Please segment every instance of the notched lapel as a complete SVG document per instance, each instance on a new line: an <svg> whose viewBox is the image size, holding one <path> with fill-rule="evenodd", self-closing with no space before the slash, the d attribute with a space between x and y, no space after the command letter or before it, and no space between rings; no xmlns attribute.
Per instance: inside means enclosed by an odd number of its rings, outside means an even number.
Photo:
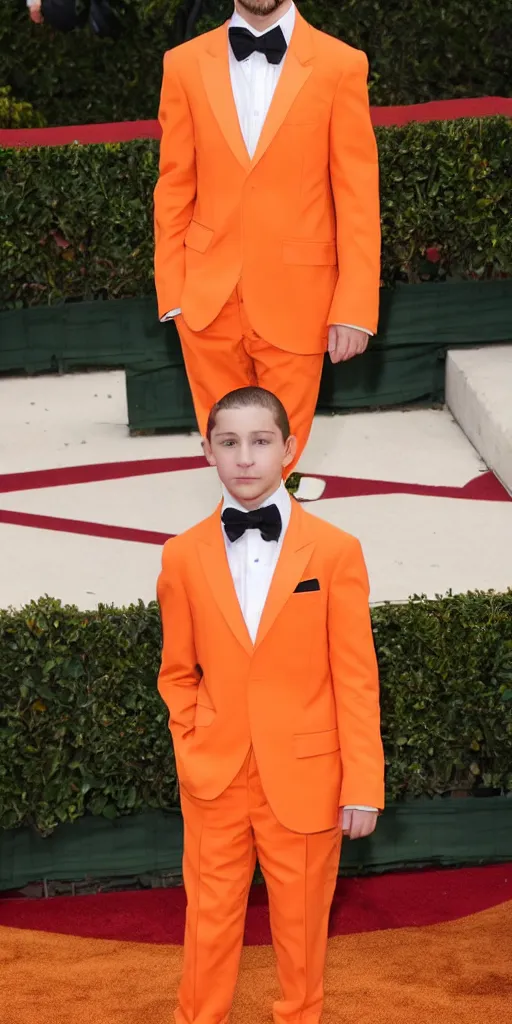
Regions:
<svg viewBox="0 0 512 1024"><path fill-rule="evenodd" d="M297 11L295 27L267 117L265 121L251 165L251 169L258 163L268 148L285 119L294 101L308 79L312 71L311 61L313 56L312 29Z"/></svg>
<svg viewBox="0 0 512 1024"><path fill-rule="evenodd" d="M219 521L216 516L211 519L211 530L210 537L198 542L198 553L209 588L228 625L236 638L249 655L253 654L254 647L247 629L238 599L229 567Z"/></svg>
<svg viewBox="0 0 512 1024"><path fill-rule="evenodd" d="M301 580L315 547L315 542L308 533L306 529L306 515L295 501L292 506L292 516L288 530L275 571L261 619L255 643L255 648L259 646L271 628L287 601L293 594L297 585Z"/></svg>
<svg viewBox="0 0 512 1024"><path fill-rule="evenodd" d="M236 158L242 166L248 169L250 164L250 159L241 130L232 87L229 65L228 38L227 25L223 25L211 36L208 50L204 51L199 59L201 73L207 96L215 117L227 142Z"/></svg>
<svg viewBox="0 0 512 1024"><path fill-rule="evenodd" d="M253 167L258 163L272 142L277 132L283 123L295 99L311 73L312 68L303 66L291 50L285 59L285 64L274 95L267 117L265 121L251 165Z"/></svg>

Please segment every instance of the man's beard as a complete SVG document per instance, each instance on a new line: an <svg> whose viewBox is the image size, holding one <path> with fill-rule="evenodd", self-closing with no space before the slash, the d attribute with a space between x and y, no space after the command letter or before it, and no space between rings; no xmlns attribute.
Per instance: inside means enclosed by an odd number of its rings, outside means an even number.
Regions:
<svg viewBox="0 0 512 1024"><path fill-rule="evenodd" d="M279 9L286 0L237 0L238 7L244 9L252 15L266 17L272 14Z"/></svg>

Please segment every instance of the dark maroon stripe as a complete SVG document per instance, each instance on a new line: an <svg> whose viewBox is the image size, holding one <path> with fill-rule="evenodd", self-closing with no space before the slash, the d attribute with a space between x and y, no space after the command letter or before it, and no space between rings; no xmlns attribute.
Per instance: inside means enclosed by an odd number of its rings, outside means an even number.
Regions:
<svg viewBox="0 0 512 1024"><path fill-rule="evenodd" d="M186 470L203 468L208 466L203 455L196 456L152 459L57 468L0 475L0 493L95 482Z"/></svg>
<svg viewBox="0 0 512 1024"><path fill-rule="evenodd" d="M388 494L404 494L442 498L506 502L511 501L512 497L491 471L480 475L461 487L426 485L322 475L307 474L327 483L320 500Z"/></svg>
<svg viewBox="0 0 512 1024"><path fill-rule="evenodd" d="M206 464L203 456L146 460L91 465L0 475L0 492L4 493L119 479L192 469L204 468ZM322 499L357 497L387 494L406 494L444 498L508 502L512 498L491 471L479 475L462 487L435 486L310 474L326 484ZM162 545L172 534L79 520L0 509L0 522L12 525L139 543Z"/></svg>
<svg viewBox="0 0 512 1024"><path fill-rule="evenodd" d="M98 537L102 538L147 544L162 545L173 535L159 532L139 529L128 528L106 524L55 517L0 509L0 523L46 530Z"/></svg>
<svg viewBox="0 0 512 1024"><path fill-rule="evenodd" d="M194 456L138 460L41 470L0 475L0 493L88 483L204 468L207 464L203 455ZM322 498L356 497L383 494L407 494L424 496L493 501L511 501L512 497L492 472L488 470L462 486L439 486L315 474L306 474L327 483Z"/></svg>

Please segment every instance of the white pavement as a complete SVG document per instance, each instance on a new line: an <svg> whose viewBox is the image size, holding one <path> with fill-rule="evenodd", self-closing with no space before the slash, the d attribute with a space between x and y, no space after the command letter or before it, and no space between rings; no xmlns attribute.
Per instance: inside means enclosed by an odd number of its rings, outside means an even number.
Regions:
<svg viewBox="0 0 512 1024"><path fill-rule="evenodd" d="M120 605L154 598L163 535L180 532L213 510L220 492L214 472L199 462L196 469L164 464L156 471L154 461L200 457L198 434L131 438L128 433L124 373L106 373L0 380L0 607L18 606L45 593L88 609L102 602ZM300 471L326 478L326 483L306 479L301 494L324 496L308 505L310 510L360 537L371 576L373 602L404 600L414 594L434 595L471 589L506 589L512 582L512 501L488 473L479 456L447 411L419 410L365 413L334 417L317 417ZM129 463L140 460L154 460L136 476L107 477L132 472ZM41 470L62 470L50 478L21 476ZM67 470L86 466L80 483ZM457 496L472 480L477 482L466 496ZM478 487L489 500L478 500Z"/></svg>

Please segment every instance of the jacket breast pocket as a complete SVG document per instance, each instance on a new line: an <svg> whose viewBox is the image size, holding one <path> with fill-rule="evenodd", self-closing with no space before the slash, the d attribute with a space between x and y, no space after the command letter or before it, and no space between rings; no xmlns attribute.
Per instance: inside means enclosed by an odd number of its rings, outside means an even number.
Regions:
<svg viewBox="0 0 512 1024"><path fill-rule="evenodd" d="M292 241L283 243L283 260L285 264L292 265L323 266L336 266L337 262L337 248L335 242L297 241Z"/></svg>
<svg viewBox="0 0 512 1024"><path fill-rule="evenodd" d="M294 591L295 594L312 593L320 593L320 584L317 578L302 580L296 587Z"/></svg>
<svg viewBox="0 0 512 1024"><path fill-rule="evenodd" d="M185 246L200 253L204 253L209 246L213 237L214 233L213 229L207 227L192 219L186 233L185 238Z"/></svg>

